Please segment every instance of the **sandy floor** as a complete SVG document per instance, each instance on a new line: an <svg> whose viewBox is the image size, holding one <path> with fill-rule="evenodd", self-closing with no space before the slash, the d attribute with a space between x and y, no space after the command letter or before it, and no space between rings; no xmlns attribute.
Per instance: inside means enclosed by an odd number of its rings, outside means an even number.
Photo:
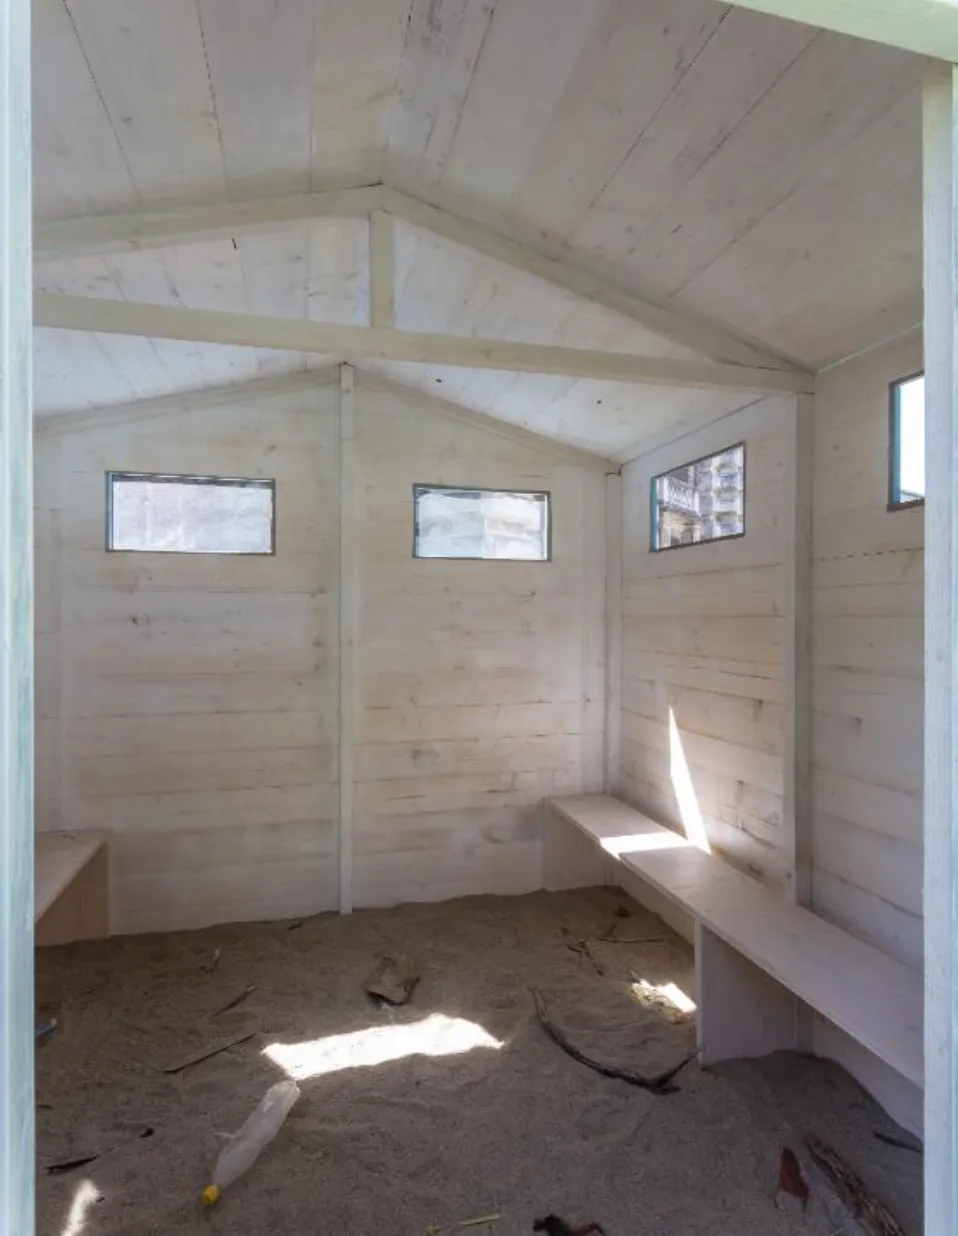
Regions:
<svg viewBox="0 0 958 1236"><path fill-rule="evenodd" d="M836 1146L897 1214L909 1235L920 1231L920 1156L876 1141L873 1130L895 1131L879 1109L835 1066L794 1055L683 1072L678 1093L657 1097L592 1072L561 1053L536 1024L528 988L535 984L549 999L552 1013L583 1048L611 1063L645 1072L663 1068L689 1050L693 1026L667 1005L635 999L629 975L691 991L691 953L662 923L610 890L488 899L312 919L291 932L286 924L249 925L162 936L135 937L41 951L37 965L40 1009L60 1018L60 1029L38 1052L38 1236L159 1236L228 1233L232 1236L423 1236L428 1226L499 1212L496 1236L531 1232L533 1219L553 1211L573 1221L598 1220L610 1236L827 1236L858 1231L819 1174L809 1171L812 1196L807 1215L788 1197L776 1208L774 1196L780 1150L812 1129ZM313 1044L281 1057L302 1074L302 1096L277 1139L250 1172L211 1210L197 1200L221 1145L215 1134L237 1128L283 1070L266 1051L274 1045ZM404 950L417 960L423 976L410 1005L398 1010L377 1009L363 992L362 981L381 950ZM359 1052L397 1053L435 1041L412 1026L438 1014L457 1021L444 1032L447 1047L478 1039L486 1044L450 1056L411 1055L363 1066ZM250 1041L175 1075L163 1069L207 1043L245 1029L256 1031ZM650 943L591 945L605 975L567 946L569 939L598 938L612 929L618 937L658 937ZM47 1165L100 1152L97 1161L62 1175L48 1175ZM257 988L240 1007L211 1020L208 1015L249 984ZM386 1031L376 1036L315 1043L372 1028Z"/></svg>

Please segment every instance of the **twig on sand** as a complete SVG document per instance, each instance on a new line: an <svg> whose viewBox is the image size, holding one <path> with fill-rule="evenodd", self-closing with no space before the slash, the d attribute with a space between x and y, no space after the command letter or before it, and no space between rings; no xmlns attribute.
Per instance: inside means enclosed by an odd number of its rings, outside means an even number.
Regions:
<svg viewBox="0 0 958 1236"><path fill-rule="evenodd" d="M256 989L255 985L248 985L241 991L208 1015L210 1019L215 1018L226 1012L235 1008L249 997Z"/></svg>
<svg viewBox="0 0 958 1236"><path fill-rule="evenodd" d="M679 1088L671 1084L676 1075L697 1057L703 1048L699 1047L687 1055L675 1066L659 1074L649 1076L603 1064L587 1056L571 1043L565 1035L550 1019L541 996L535 989L529 989L533 998L538 1022L549 1037L571 1058L604 1076L622 1080L631 1085L659 1094L672 1093Z"/></svg>
<svg viewBox="0 0 958 1236"><path fill-rule="evenodd" d="M457 1231L480 1226L489 1226L499 1221L501 1217L500 1213L495 1213L437 1226L426 1227L426 1236L437 1236L441 1233L453 1230Z"/></svg>
<svg viewBox="0 0 958 1236"><path fill-rule="evenodd" d="M166 1067L164 1071L168 1074L177 1073L251 1039L257 1031L247 1030L210 1044L206 1047Z"/></svg>
<svg viewBox="0 0 958 1236"><path fill-rule="evenodd" d="M570 940L566 942L566 947L581 958L586 958L592 965L596 973L600 976L604 976L607 972L605 965L599 960L595 956L590 949L588 943L584 940Z"/></svg>
<svg viewBox="0 0 958 1236"><path fill-rule="evenodd" d="M805 1144L814 1161L829 1179L842 1199L865 1229L874 1236L906 1236L904 1230L888 1209L870 1190L838 1153L814 1134L808 1134L805 1139Z"/></svg>
<svg viewBox="0 0 958 1236"><path fill-rule="evenodd" d="M878 1140L886 1144L900 1149L907 1150L920 1155L923 1155L923 1147L920 1143L875 1130L872 1135Z"/></svg>

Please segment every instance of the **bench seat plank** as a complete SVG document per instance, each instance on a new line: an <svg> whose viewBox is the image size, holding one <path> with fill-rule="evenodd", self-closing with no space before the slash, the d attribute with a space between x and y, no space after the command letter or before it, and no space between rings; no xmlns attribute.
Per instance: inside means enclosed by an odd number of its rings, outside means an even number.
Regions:
<svg viewBox="0 0 958 1236"><path fill-rule="evenodd" d="M605 795L550 800L550 807L590 836L634 873L800 998L919 1087L923 1081L923 976L808 910L784 900L726 862L691 845L687 839Z"/></svg>

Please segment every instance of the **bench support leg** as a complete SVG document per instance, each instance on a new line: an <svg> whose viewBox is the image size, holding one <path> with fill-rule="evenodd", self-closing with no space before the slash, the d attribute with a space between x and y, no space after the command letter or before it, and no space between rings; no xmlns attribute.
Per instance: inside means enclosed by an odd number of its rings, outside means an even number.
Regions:
<svg viewBox="0 0 958 1236"><path fill-rule="evenodd" d="M610 883L610 860L599 845L545 804L543 808L545 814L543 841L543 888L552 891L600 886Z"/></svg>
<svg viewBox="0 0 958 1236"><path fill-rule="evenodd" d="M797 1048L798 1002L794 995L698 921L695 931L697 1034L703 1065L733 1058L754 1058L780 1050Z"/></svg>
<svg viewBox="0 0 958 1236"><path fill-rule="evenodd" d="M65 944L80 940L104 938L110 935L109 889L109 858L107 849L104 845L89 861L36 923L35 942L37 946Z"/></svg>

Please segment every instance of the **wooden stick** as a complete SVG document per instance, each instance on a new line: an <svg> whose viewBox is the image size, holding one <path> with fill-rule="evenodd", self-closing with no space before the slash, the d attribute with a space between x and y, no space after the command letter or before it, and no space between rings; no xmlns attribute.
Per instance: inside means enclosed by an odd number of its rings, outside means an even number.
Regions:
<svg viewBox="0 0 958 1236"><path fill-rule="evenodd" d="M217 1017L226 1012L231 1010L236 1007L248 998L256 989L255 985L249 985L242 990L225 1003L209 1014L210 1019Z"/></svg>
<svg viewBox="0 0 958 1236"><path fill-rule="evenodd" d="M252 1038L255 1034L255 1030L246 1030L209 1045L205 1048L165 1068L166 1074L174 1074L221 1053Z"/></svg>
<svg viewBox="0 0 958 1236"><path fill-rule="evenodd" d="M854 1171L833 1148L812 1133L805 1137L805 1144L813 1159L833 1184L840 1197L852 1211L854 1215L873 1236L906 1236L902 1227L886 1207L874 1195Z"/></svg>
<svg viewBox="0 0 958 1236"><path fill-rule="evenodd" d="M587 1056L574 1046L549 1018L540 994L534 989L530 989L534 1001L537 1018L544 1031L565 1053L578 1062L605 1076L622 1080L631 1085L660 1094L671 1093L678 1088L670 1084L679 1072L698 1056L702 1048L698 1048L686 1056L675 1066L657 1075L649 1076L602 1064Z"/></svg>

